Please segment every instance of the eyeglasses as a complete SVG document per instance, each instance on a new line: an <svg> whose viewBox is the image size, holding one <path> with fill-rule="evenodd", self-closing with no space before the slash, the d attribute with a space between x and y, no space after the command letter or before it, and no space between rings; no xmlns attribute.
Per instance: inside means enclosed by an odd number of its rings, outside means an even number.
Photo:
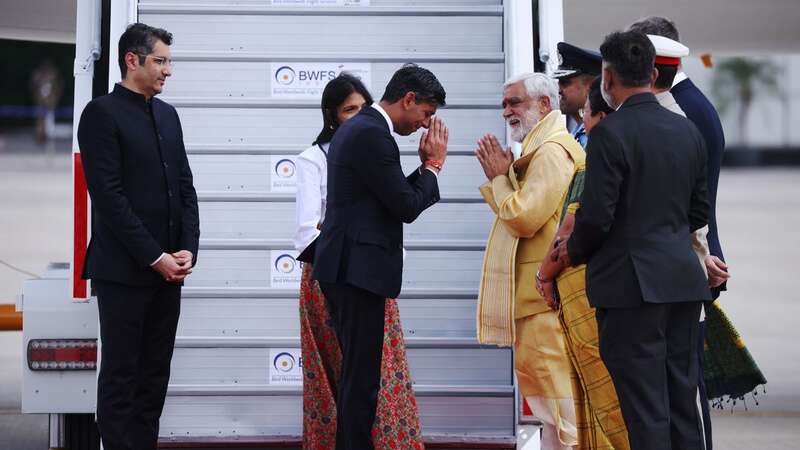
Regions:
<svg viewBox="0 0 800 450"><path fill-rule="evenodd" d="M175 64L173 60L169 58L157 56L149 54L148 55L137 53L136 54L145 58L149 57L153 59L156 64L161 68L167 67L174 68Z"/></svg>

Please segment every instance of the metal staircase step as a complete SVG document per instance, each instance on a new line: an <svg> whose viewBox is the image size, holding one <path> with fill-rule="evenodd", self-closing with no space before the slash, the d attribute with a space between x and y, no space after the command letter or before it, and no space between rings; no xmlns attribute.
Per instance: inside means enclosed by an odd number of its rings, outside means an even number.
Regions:
<svg viewBox="0 0 800 450"><path fill-rule="evenodd" d="M177 449L181 448L198 450L205 449L278 449L293 450L300 449L302 445L302 436L268 436L227 438L212 437L183 438L169 439L163 438L159 440L158 448L165 449ZM474 437L442 435L425 435L423 438L426 449L477 450L516 450L516 439L507 437Z"/></svg>

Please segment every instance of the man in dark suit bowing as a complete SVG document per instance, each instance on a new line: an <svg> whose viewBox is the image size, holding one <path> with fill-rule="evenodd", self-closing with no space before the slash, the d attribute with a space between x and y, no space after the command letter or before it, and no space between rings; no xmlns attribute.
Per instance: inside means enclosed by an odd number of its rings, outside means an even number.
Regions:
<svg viewBox="0 0 800 450"><path fill-rule="evenodd" d="M587 292L590 303L597 309L600 355L608 369L618 393L632 448L637 450L682 449L703 449L696 404L698 363L695 346L701 302L710 298L707 280L692 247L690 233L706 225L708 214L706 151L702 136L690 121L660 106L649 88L658 73L654 70L655 50L647 35L634 31L611 33L601 45L603 64L602 93L608 104L617 110L593 129L587 148L586 178L581 207L577 210L574 230L568 241L559 243L558 257L568 266L587 262Z"/></svg>
<svg viewBox="0 0 800 450"><path fill-rule="evenodd" d="M105 450L156 449L160 417L165 399L180 308L181 284L195 264L199 237L199 220L197 198L184 146L181 126L176 109L156 98L171 73L171 34L164 30L137 23L128 27L119 40L119 64L123 79L110 94L92 100L84 109L78 128L78 140L87 184L93 207L92 237L85 259L84 278L90 278L98 300L101 343L101 361L98 381L97 422Z"/></svg>
<svg viewBox="0 0 800 450"><path fill-rule="evenodd" d="M438 107L445 105L445 91L431 71L410 64L397 71L389 82L380 102L362 110L357 116L342 124L334 136L329 149L327 209L317 244L313 277L320 282L342 351L342 370L337 403L337 450L364 450L373 448L371 434L377 405L383 335L385 298L396 298L400 292L403 262L403 223L412 223L421 212L439 200L438 176L447 154L448 130L442 121L434 116ZM422 127L429 129L420 139L419 152L422 165L407 176L402 173L399 150L391 132L406 136Z"/></svg>

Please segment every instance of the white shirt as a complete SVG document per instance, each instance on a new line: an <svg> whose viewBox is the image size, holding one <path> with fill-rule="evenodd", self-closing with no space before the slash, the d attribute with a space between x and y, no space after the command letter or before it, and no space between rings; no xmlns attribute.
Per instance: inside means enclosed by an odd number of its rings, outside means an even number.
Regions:
<svg viewBox="0 0 800 450"><path fill-rule="evenodd" d="M297 173L296 178L296 233L294 239L294 245L297 252L302 252L309 244L315 240L320 233L318 226L325 217L327 196L327 154L329 143L325 143L320 146L316 145L310 147L301 153L296 160Z"/></svg>
<svg viewBox="0 0 800 450"><path fill-rule="evenodd" d="M672 87L674 87L679 83L684 80L688 78L688 76L683 71L679 71L674 78L672 85Z"/></svg>
<svg viewBox="0 0 800 450"><path fill-rule="evenodd" d="M680 115L686 117L685 113L682 109L678 104L673 95L672 95L669 90L658 93L655 93L655 96L660 105L665 108L672 112Z"/></svg>
<svg viewBox="0 0 800 450"><path fill-rule="evenodd" d="M392 122L389 116L383 108L376 102L370 106L376 110L383 116L387 123L389 128L390 133L394 133L393 123Z"/></svg>

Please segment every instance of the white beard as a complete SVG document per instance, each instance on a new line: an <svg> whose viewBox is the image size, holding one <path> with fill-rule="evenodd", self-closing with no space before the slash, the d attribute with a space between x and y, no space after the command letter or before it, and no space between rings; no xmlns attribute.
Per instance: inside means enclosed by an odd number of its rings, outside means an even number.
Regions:
<svg viewBox="0 0 800 450"><path fill-rule="evenodd" d="M513 141L521 143L541 119L538 113L532 110L528 110L523 117L520 118L520 124L516 127L511 127L511 137Z"/></svg>

